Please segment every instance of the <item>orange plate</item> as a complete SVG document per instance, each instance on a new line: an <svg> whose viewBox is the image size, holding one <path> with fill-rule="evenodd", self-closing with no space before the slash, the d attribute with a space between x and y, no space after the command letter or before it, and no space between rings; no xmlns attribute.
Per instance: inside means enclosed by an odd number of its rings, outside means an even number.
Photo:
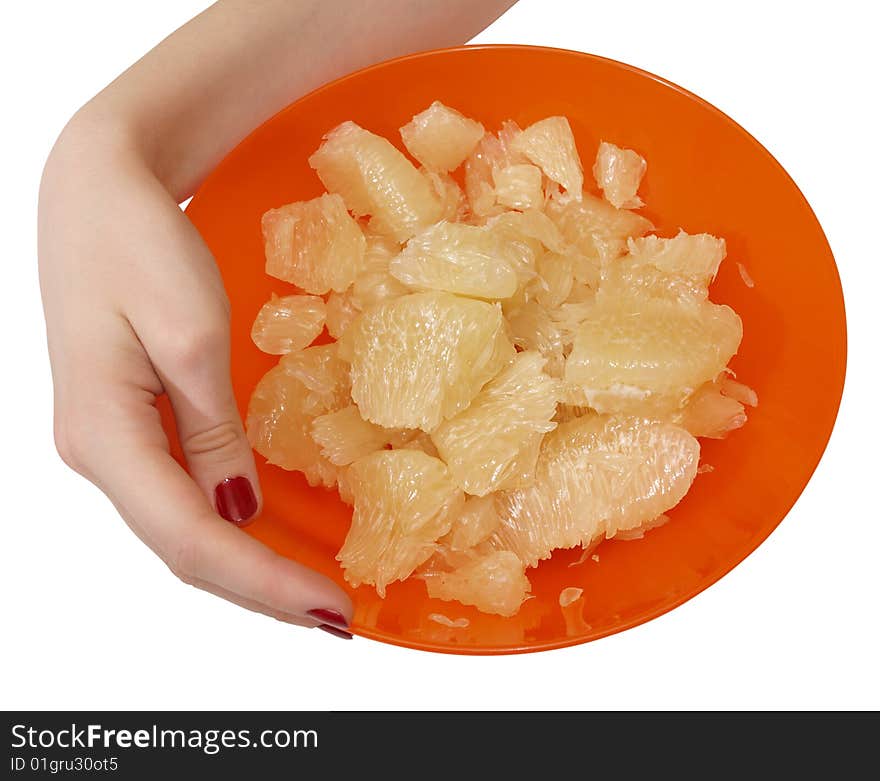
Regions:
<svg viewBox="0 0 880 781"><path fill-rule="evenodd" d="M523 126L552 114L568 116L588 172L600 138L638 150L650 164L641 194L661 235L706 231L726 238L729 255L713 288L713 299L732 305L743 318L745 337L732 366L742 380L757 390L761 402L744 428L723 441L703 440L703 459L715 471L699 475L686 499L671 513L673 521L636 542L607 542L598 549L598 558L573 567L581 551L560 551L530 573L535 595L513 619L485 615L456 603L427 599L423 582L413 580L391 586L384 601L369 586L351 590L355 606L354 633L378 640L425 650L485 654L542 650L588 641L631 627L672 609L719 579L759 545L785 516L815 469L832 429L844 382L846 341L843 299L833 255L809 205L785 171L755 139L717 109L675 85L630 66L577 52L519 46L480 46L437 51L397 59L349 75L302 98L258 128L225 159L200 188L186 211L215 255L232 302L232 358L234 389L243 414L255 383L277 360L258 351L249 338L252 320L271 292L290 293L290 287L265 275L259 218L266 209L321 194L323 186L306 162L326 131L349 118L400 145L398 128L437 98L494 129L509 116ZM260 464L266 511L246 531L275 549L320 571L347 587L334 557L346 534L351 512L332 491L310 488L300 474ZM562 588L582 587L584 597L563 610L557 599ZM448 628L428 618L433 613L470 620L466 628ZM736 264L741 262L756 285L746 287Z"/></svg>

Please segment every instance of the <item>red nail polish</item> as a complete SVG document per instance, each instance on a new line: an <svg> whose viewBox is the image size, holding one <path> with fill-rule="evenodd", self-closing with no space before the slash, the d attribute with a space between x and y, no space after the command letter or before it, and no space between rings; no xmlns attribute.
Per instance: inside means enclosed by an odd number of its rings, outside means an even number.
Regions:
<svg viewBox="0 0 880 781"><path fill-rule="evenodd" d="M257 511L257 499L250 481L245 476L236 476L224 480L215 487L215 501L217 512L225 519L237 525L244 525Z"/></svg>
<svg viewBox="0 0 880 781"><path fill-rule="evenodd" d="M320 624L317 628L340 638L349 640L353 638L352 634L336 627L325 624Z"/></svg>
<svg viewBox="0 0 880 781"><path fill-rule="evenodd" d="M344 616L337 611L328 609L315 609L307 611L307 615L319 621L339 628L348 629L348 623Z"/></svg>

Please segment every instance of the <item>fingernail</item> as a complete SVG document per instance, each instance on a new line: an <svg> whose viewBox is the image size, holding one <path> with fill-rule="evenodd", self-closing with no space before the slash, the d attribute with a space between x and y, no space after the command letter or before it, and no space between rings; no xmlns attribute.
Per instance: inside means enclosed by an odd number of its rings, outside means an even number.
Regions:
<svg viewBox="0 0 880 781"><path fill-rule="evenodd" d="M337 611L329 609L314 609L307 611L307 615L319 621L342 629L348 629L348 623L344 616Z"/></svg>
<svg viewBox="0 0 880 781"><path fill-rule="evenodd" d="M350 640L353 638L352 634L333 626L326 624L321 624L316 627L339 638Z"/></svg>
<svg viewBox="0 0 880 781"><path fill-rule="evenodd" d="M228 478L218 484L215 489L215 503L218 514L228 521L237 525L244 525L255 513L257 509L257 499L250 481L244 475Z"/></svg>

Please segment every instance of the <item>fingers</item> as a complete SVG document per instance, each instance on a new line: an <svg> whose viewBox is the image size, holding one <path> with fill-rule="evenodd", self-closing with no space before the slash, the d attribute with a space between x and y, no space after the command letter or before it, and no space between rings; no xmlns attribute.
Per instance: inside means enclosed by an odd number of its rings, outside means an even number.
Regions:
<svg viewBox="0 0 880 781"><path fill-rule="evenodd" d="M146 357L134 349L103 349L78 357L88 367L88 389L79 381L68 382L56 414L61 448L69 464L95 482L110 498L133 530L186 582L222 596L244 607L304 626L344 625L352 618L352 605L346 593L332 580L297 563L280 556L216 514L200 488L169 454L166 441L150 384L139 386L120 379L136 376ZM104 323L103 334L111 334L112 323ZM331 611L310 616L310 611Z"/></svg>
<svg viewBox="0 0 880 781"><path fill-rule="evenodd" d="M310 611L332 611L342 616L341 625L351 621L352 605L346 593L330 579L276 553L214 513L193 481L162 447L128 437L122 440L106 441L107 455L93 470L102 474L102 485L128 522L135 527L181 580L219 595L245 607L298 625L313 626L329 622L328 614L318 613L318 619L309 615ZM153 424L159 426L157 415Z"/></svg>

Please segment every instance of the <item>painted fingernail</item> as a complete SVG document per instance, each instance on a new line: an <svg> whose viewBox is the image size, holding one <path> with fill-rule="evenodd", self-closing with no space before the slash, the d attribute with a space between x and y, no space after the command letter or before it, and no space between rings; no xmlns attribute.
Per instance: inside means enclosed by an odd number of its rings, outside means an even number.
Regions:
<svg viewBox="0 0 880 781"><path fill-rule="evenodd" d="M337 611L329 609L314 609L306 612L309 616L321 622L343 629L348 629L348 623L344 616Z"/></svg>
<svg viewBox="0 0 880 781"><path fill-rule="evenodd" d="M336 627L326 624L320 624L317 628L337 637L344 639L350 640L353 638L352 634Z"/></svg>
<svg viewBox="0 0 880 781"><path fill-rule="evenodd" d="M257 498L248 477L240 476L225 479L215 487L215 503L218 514L228 521L237 525L243 525L255 515L257 508Z"/></svg>

